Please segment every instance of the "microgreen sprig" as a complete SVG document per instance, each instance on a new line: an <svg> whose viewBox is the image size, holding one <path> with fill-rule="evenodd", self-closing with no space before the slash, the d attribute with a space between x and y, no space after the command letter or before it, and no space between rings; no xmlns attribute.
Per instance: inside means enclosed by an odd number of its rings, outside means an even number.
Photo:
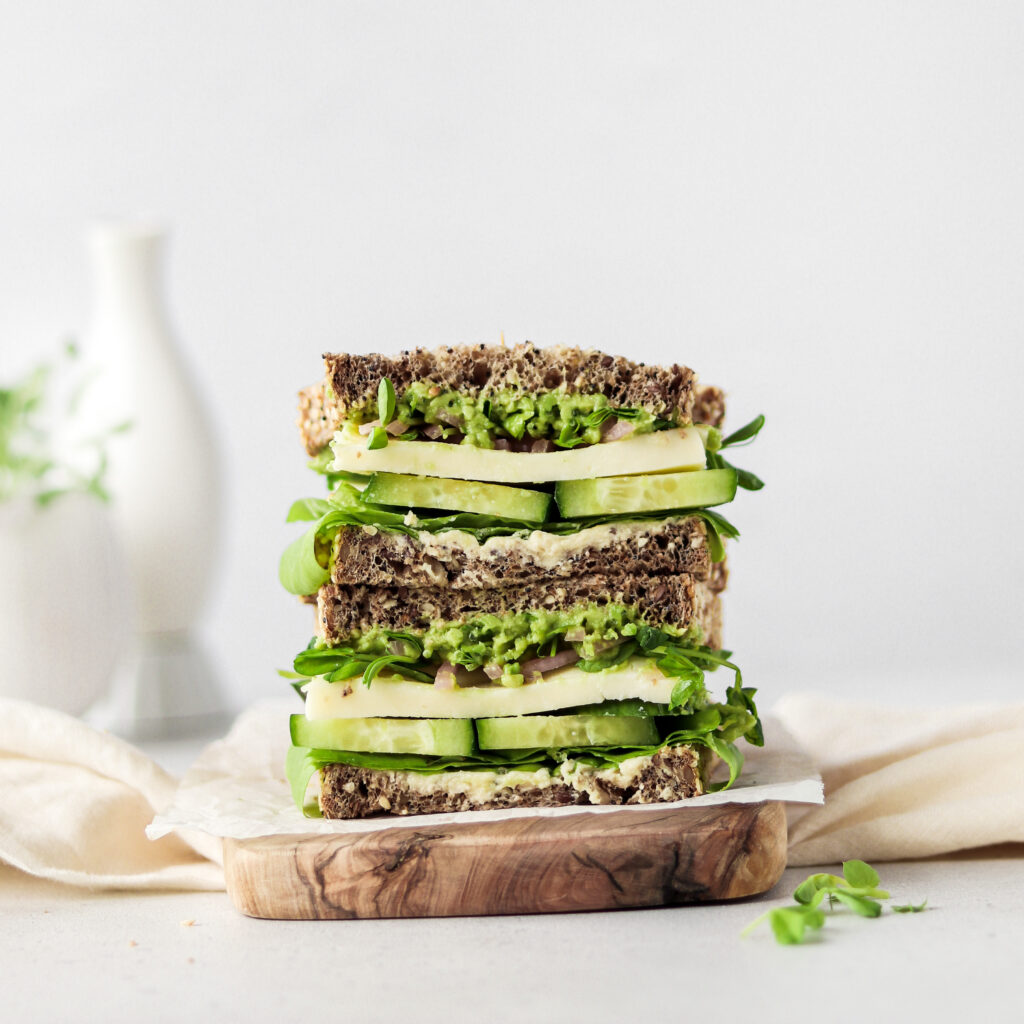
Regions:
<svg viewBox="0 0 1024 1024"><path fill-rule="evenodd" d="M891 908L893 912L904 914L907 913L918 913L924 911L927 906L927 898L919 904L915 904L893 905Z"/></svg>
<svg viewBox="0 0 1024 1024"><path fill-rule="evenodd" d="M394 419L396 410L396 394L392 383L389 378L385 377L379 382L377 399L378 405L378 413L382 426L386 426Z"/></svg>
<svg viewBox="0 0 1024 1024"><path fill-rule="evenodd" d="M736 467L725 459L719 452L727 448L746 445L753 441L765 424L765 416L761 414L754 419L720 441L716 432L709 436L715 439L708 445L706 467L710 469L735 469L738 486L747 490L758 490L764 487L763 481L753 473Z"/></svg>
<svg viewBox="0 0 1024 1024"><path fill-rule="evenodd" d="M377 450L388 447L389 435L385 427L395 418L397 401L394 387L389 378L384 377L379 382L377 394L377 409L381 426L375 426L370 433L367 445L367 450Z"/></svg>
<svg viewBox="0 0 1024 1024"><path fill-rule="evenodd" d="M843 862L843 877L827 873L812 874L794 890L793 897L797 905L771 909L754 920L740 934L745 937L767 919L779 944L793 945L803 943L812 932L820 930L825 924L826 916L819 906L826 900L830 910L841 904L861 917L874 918L881 916L883 909L881 901L890 899L890 892L879 888L880 879L876 870L860 859ZM898 913L915 913L925 910L926 900L920 904L894 905L891 909Z"/></svg>
<svg viewBox="0 0 1024 1024"><path fill-rule="evenodd" d="M376 426L371 432L367 446L367 450L376 450L386 448L388 444L388 435L386 430L382 427Z"/></svg>

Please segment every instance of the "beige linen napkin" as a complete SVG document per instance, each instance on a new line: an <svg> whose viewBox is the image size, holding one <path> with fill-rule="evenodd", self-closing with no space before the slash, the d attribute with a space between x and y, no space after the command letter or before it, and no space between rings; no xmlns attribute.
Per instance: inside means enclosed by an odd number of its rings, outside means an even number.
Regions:
<svg viewBox="0 0 1024 1024"><path fill-rule="evenodd" d="M98 732L71 716L23 701L0 699L0 860L34 875L77 885L99 888L193 889L211 890L224 889L219 840L199 835L188 843L175 835L150 842L144 831L156 812L171 802L178 782L139 751L115 737Z"/></svg>
<svg viewBox="0 0 1024 1024"><path fill-rule="evenodd" d="M833 864L846 859L883 860L912 859L1004 842L1024 842L1024 705L967 706L935 709L877 707L809 695L784 697L772 710L820 769L825 784L826 804L791 816L788 863L795 866Z"/></svg>

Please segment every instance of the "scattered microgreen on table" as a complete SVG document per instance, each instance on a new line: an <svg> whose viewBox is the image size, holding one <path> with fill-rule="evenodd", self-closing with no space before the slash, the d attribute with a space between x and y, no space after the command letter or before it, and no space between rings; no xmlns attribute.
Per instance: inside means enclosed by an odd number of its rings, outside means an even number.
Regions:
<svg viewBox="0 0 1024 1024"><path fill-rule="evenodd" d="M800 944L824 926L828 916L820 909L822 903L827 903L830 910L842 906L863 917L876 918L883 914L882 901L890 899L890 892L879 888L880 878L874 868L859 859L843 862L843 877L827 873L819 873L809 876L794 891L793 895L796 905L771 909L757 918L744 929L741 935L746 936L763 922L768 921L777 941L785 945ZM919 904L894 905L890 909L897 913L915 913L923 911L927 904L926 900Z"/></svg>
<svg viewBox="0 0 1024 1024"><path fill-rule="evenodd" d="M924 911L927 906L927 899L918 904L892 905L891 910L897 913L918 913Z"/></svg>

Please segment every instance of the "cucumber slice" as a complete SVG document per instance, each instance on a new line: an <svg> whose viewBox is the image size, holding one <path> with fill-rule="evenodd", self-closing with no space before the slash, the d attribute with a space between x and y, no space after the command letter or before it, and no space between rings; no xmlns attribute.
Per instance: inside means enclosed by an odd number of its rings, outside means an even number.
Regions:
<svg viewBox="0 0 1024 1024"><path fill-rule="evenodd" d="M598 515L706 507L726 503L734 498L737 486L737 475L735 469L713 469L651 475L607 477L597 479L566 481L556 484L555 499L563 517L570 518Z"/></svg>
<svg viewBox="0 0 1024 1024"><path fill-rule="evenodd" d="M468 512L539 523L544 521L551 504L551 495L544 492L481 482L389 473L378 473L373 475L363 494L363 499L371 503L409 508L424 508Z"/></svg>
<svg viewBox="0 0 1024 1024"><path fill-rule="evenodd" d="M403 753L446 756L465 756L475 752L475 735L472 721L465 719L413 719L391 718L331 719L311 720L301 714L291 715L291 739L295 746L320 749L388 753Z"/></svg>
<svg viewBox="0 0 1024 1024"><path fill-rule="evenodd" d="M479 719L476 724L480 749L510 749L609 746L648 746L660 742L655 722L649 718L584 715L537 716Z"/></svg>

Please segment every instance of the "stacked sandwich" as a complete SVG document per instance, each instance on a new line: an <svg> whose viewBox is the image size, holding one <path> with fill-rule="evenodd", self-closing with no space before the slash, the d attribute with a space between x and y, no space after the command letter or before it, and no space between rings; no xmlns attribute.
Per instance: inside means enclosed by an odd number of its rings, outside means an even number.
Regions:
<svg viewBox="0 0 1024 1024"><path fill-rule="evenodd" d="M735 781L743 761L736 741L762 742L753 696L721 642L720 594L726 583L723 539L737 532L713 507L731 501L738 486L759 488L760 480L728 464L721 450L752 439L763 418L723 439L724 397L683 366L651 367L595 351L525 345L416 350L396 356L326 355L326 379L300 395L300 427L312 466L327 481L327 497L296 501L288 520L310 523L281 557L280 577L287 590L316 604L316 634L289 672L305 709L292 717L288 772L297 803L308 812L336 818L494 808L673 801L707 792L712 763L723 762L721 786ZM713 697L706 671L724 667L725 691Z"/></svg>

